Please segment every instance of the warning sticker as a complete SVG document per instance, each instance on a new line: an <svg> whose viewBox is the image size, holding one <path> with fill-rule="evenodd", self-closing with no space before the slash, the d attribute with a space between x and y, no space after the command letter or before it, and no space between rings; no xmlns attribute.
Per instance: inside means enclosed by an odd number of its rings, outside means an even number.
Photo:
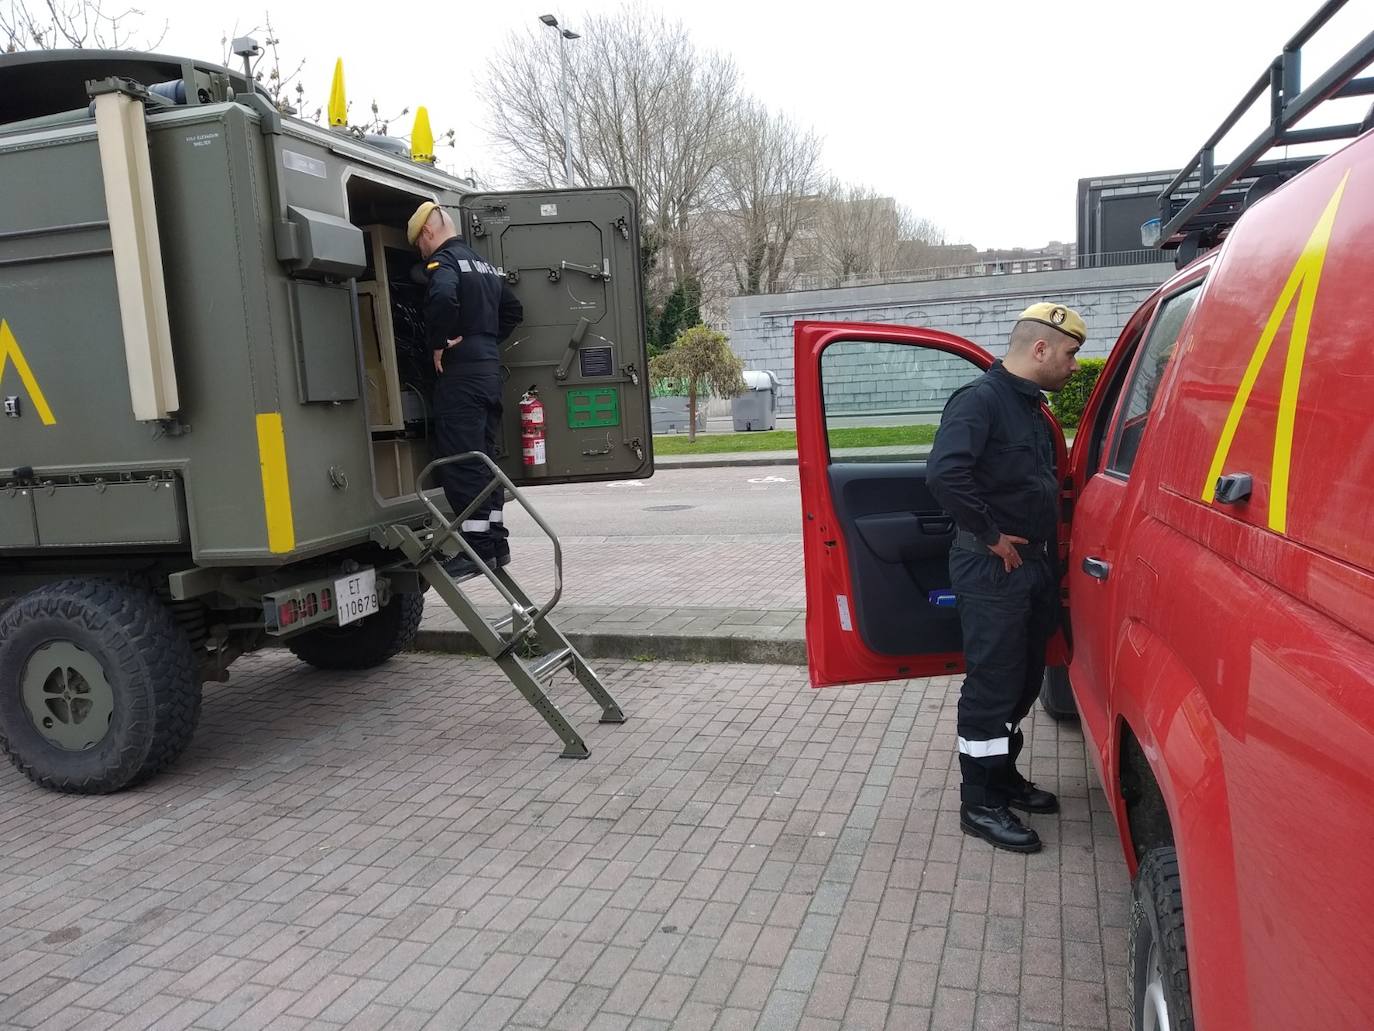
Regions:
<svg viewBox="0 0 1374 1031"><path fill-rule="evenodd" d="M556 204L541 204L540 209L541 217L556 217L558 214L558 209Z"/></svg>
<svg viewBox="0 0 1374 1031"><path fill-rule="evenodd" d="M852 632L853 628L848 597L843 595L837 595L836 597L840 624L842 629L847 632Z"/></svg>
<svg viewBox="0 0 1374 1031"><path fill-rule="evenodd" d="M326 166L324 161L291 151L285 150L283 154L283 164L289 170L304 173L319 178L327 178Z"/></svg>

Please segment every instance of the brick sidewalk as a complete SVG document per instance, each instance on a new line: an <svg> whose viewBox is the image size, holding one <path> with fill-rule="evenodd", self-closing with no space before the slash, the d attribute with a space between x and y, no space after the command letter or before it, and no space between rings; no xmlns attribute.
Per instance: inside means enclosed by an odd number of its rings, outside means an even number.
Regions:
<svg viewBox="0 0 1374 1031"><path fill-rule="evenodd" d="M953 691L947 679L811 692L795 667L601 663L602 673L632 719L625 726L595 726L596 708L562 682L556 693L594 751L585 763L557 759L555 737L486 661L408 654L372 676L312 673L279 651L242 660L230 685L210 687L200 731L181 766L138 790L108 798L63 797L39 791L9 769L0 779L0 1026L54 1028L555 1028L559 1029L1122 1028L1127 882L1113 825L1091 778L1079 732L1036 716L1030 733L1031 775L1061 791L1063 813L1034 819L1048 847L1031 858L995 852L957 831Z"/></svg>

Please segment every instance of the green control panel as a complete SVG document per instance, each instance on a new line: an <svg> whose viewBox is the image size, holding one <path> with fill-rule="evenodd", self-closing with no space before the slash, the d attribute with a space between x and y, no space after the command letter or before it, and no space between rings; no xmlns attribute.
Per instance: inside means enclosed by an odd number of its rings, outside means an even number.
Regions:
<svg viewBox="0 0 1374 1031"><path fill-rule="evenodd" d="M587 429L620 426L619 393L612 387L601 388L569 390L566 395L568 410L568 425L570 429Z"/></svg>

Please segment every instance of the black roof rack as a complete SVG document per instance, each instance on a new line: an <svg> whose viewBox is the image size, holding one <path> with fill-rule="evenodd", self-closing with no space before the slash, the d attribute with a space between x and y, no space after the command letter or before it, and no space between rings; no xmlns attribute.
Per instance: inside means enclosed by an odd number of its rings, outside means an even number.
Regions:
<svg viewBox="0 0 1374 1031"><path fill-rule="evenodd" d="M1312 156L1259 163L1261 158L1274 147L1350 139L1374 128L1374 107L1362 122L1299 130L1292 127L1326 101L1374 95L1374 76L1357 78L1374 60L1374 31L1369 34L1305 89L1301 89L1301 49L1348 1L1328 0L1288 43L1194 157L1159 195L1159 230L1154 245L1164 249L1179 248L1179 263L1185 263L1203 248L1218 244L1246 206L1318 160ZM1270 125L1230 162L1217 170L1215 160L1216 147L1267 91L1270 97ZM1184 195L1184 186L1197 188L1192 196Z"/></svg>

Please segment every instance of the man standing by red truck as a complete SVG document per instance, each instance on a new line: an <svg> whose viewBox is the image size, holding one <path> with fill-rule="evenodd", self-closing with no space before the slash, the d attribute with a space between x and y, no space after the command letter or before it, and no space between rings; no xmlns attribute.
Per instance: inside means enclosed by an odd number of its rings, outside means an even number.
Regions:
<svg viewBox="0 0 1374 1031"><path fill-rule="evenodd" d="M1018 727L1037 697L1043 676L1045 647L1061 621L1057 566L1058 480L1052 431L1042 412L1043 391L1061 390L1077 368L1075 356L1087 337L1082 316L1062 304L1034 304L1021 313L1011 335L1007 355L977 380L955 393L946 405L927 468L927 482L935 498L955 519L958 529L950 557L950 574L960 616L967 670L958 707L958 746L962 776L960 821L963 831L1009 851L1034 852L1042 848L1039 836L1012 812L1051 813L1059 809L1056 795L1035 786L1015 766L1025 739Z"/></svg>

